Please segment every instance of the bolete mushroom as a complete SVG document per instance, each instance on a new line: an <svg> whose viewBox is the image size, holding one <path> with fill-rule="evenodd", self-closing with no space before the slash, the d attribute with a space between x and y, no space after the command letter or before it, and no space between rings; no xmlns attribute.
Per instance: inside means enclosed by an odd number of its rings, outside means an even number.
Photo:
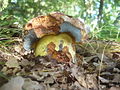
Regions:
<svg viewBox="0 0 120 90"><path fill-rule="evenodd" d="M85 28L85 24L81 21L78 19L73 18L70 16L66 15L62 13L51 13L51 14L43 16L39 16L30 20L25 26L25 30L29 32L28 33L25 37L24 40L24 45L23 45L25 50L32 50L30 49L34 48L35 56L41 55L39 56L44 56L48 55L49 56L53 59L56 59L58 61L68 62L72 60L73 62L75 59L75 55L76 53L74 44L77 42L81 42L82 40L86 38L87 34L87 32Z"/></svg>

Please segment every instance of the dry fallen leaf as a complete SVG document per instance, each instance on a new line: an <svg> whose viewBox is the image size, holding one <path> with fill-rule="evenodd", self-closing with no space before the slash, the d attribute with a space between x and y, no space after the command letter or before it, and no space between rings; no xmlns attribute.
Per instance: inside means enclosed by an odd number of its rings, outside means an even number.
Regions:
<svg viewBox="0 0 120 90"><path fill-rule="evenodd" d="M44 83L47 84L45 83L50 84L54 83L54 79L51 77L47 77L46 79L45 77Z"/></svg>
<svg viewBox="0 0 120 90"><path fill-rule="evenodd" d="M10 68L15 68L13 67L19 68L19 64L17 59L14 57L10 57L8 61L7 61L5 65Z"/></svg>
<svg viewBox="0 0 120 90"><path fill-rule="evenodd" d="M46 90L44 86L35 81L32 81L32 80L28 78L29 79L25 79L25 84L24 82L23 89L26 90Z"/></svg>
<svg viewBox="0 0 120 90"><path fill-rule="evenodd" d="M108 90L120 90L120 87L112 87Z"/></svg>
<svg viewBox="0 0 120 90"><path fill-rule="evenodd" d="M57 51L55 50L56 46L53 42L50 42L47 46L47 50L49 57L56 60L60 62L69 62L71 59L72 58L70 52L69 54L68 47L67 46L63 47L62 51Z"/></svg>
<svg viewBox="0 0 120 90"><path fill-rule="evenodd" d="M24 83L24 79L20 76L13 78L7 83L0 88L0 90L22 90L22 87Z"/></svg>

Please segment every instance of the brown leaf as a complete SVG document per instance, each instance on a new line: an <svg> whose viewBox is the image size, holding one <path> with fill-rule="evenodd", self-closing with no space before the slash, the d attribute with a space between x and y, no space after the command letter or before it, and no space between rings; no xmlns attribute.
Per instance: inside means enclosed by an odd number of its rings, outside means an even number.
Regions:
<svg viewBox="0 0 120 90"><path fill-rule="evenodd" d="M60 62L69 62L71 58L72 58L70 53L68 52L68 48L66 47L63 48L62 51L56 51L55 48L56 47L54 43L52 42L47 45L47 49L48 55L50 55L51 58L56 60Z"/></svg>
<svg viewBox="0 0 120 90"><path fill-rule="evenodd" d="M22 77L18 76L18 77L13 78L7 83L0 88L0 90L22 90L22 87L24 83L24 79Z"/></svg>
<svg viewBox="0 0 120 90"><path fill-rule="evenodd" d="M45 77L44 83L45 83L49 84L54 83L54 79L51 77L47 77L46 79Z"/></svg>
<svg viewBox="0 0 120 90"><path fill-rule="evenodd" d="M108 90L120 90L120 87L112 87Z"/></svg>
<svg viewBox="0 0 120 90"><path fill-rule="evenodd" d="M7 61L5 65L10 68L14 68L13 67L19 68L19 64L17 59L13 57L10 57L8 61Z"/></svg>
<svg viewBox="0 0 120 90"><path fill-rule="evenodd" d="M38 82L30 80L32 79L27 78L26 80L25 78L25 82L23 86L23 89L28 90L46 90L44 86L43 85L38 83Z"/></svg>

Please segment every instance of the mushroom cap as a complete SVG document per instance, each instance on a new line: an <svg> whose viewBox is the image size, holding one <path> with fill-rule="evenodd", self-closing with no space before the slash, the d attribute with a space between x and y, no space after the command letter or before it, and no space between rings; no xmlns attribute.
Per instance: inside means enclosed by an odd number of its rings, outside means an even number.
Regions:
<svg viewBox="0 0 120 90"><path fill-rule="evenodd" d="M72 33L73 34L74 37L75 35L73 33L76 32L76 30L79 29L78 31L77 32L78 33L79 30L79 32L80 33L86 33L85 26L85 24L80 20L64 14L63 13L55 12L53 13L48 14L50 15L40 16L36 17L30 20L25 26L25 30L29 30L34 29L34 33L35 32L37 37L40 38L46 35L55 34L57 34L63 32L70 32L72 36ZM77 29L72 30L68 31L70 30L66 30L62 31L61 29L61 25L65 23L63 22L70 23L73 27L77 28ZM69 27L68 29L70 29Z"/></svg>
<svg viewBox="0 0 120 90"><path fill-rule="evenodd" d="M55 19L57 18L55 18L50 15L45 15L47 16L39 16L32 19L25 25L25 30L29 30L34 29L34 33L35 32L37 37L40 38L45 35L51 34L55 34L59 32L60 28L59 25L60 27L61 22L57 20Z"/></svg>
<svg viewBox="0 0 120 90"><path fill-rule="evenodd" d="M25 31L27 31L28 32L24 39L24 46L26 50L31 50L32 45L37 42L37 40L42 38L47 35L56 35L62 33L66 33L72 37L75 41L76 42L80 42L85 39L87 38L87 32L85 28L85 24L80 20L64 14L62 13L57 12L53 13L48 14L50 15L40 16L36 17L30 20L25 26ZM33 30L33 31L31 34L30 31Z"/></svg>

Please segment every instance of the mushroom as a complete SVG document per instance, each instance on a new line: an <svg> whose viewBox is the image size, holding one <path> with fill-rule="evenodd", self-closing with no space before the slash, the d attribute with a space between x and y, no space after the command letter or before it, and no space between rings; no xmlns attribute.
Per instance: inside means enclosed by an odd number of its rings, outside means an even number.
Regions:
<svg viewBox="0 0 120 90"><path fill-rule="evenodd" d="M23 46L25 50L31 50L33 47L35 54L35 56L45 56L47 55L53 59L56 59L58 61L68 62L71 61L75 61L75 55L76 53L74 44L77 42L82 42L82 40L86 39L87 33L84 23L78 19L73 18L70 16L66 15L62 13L51 13L51 14L43 16L39 16L30 20L25 26L25 31L28 31L28 33L24 38L24 44Z"/></svg>

